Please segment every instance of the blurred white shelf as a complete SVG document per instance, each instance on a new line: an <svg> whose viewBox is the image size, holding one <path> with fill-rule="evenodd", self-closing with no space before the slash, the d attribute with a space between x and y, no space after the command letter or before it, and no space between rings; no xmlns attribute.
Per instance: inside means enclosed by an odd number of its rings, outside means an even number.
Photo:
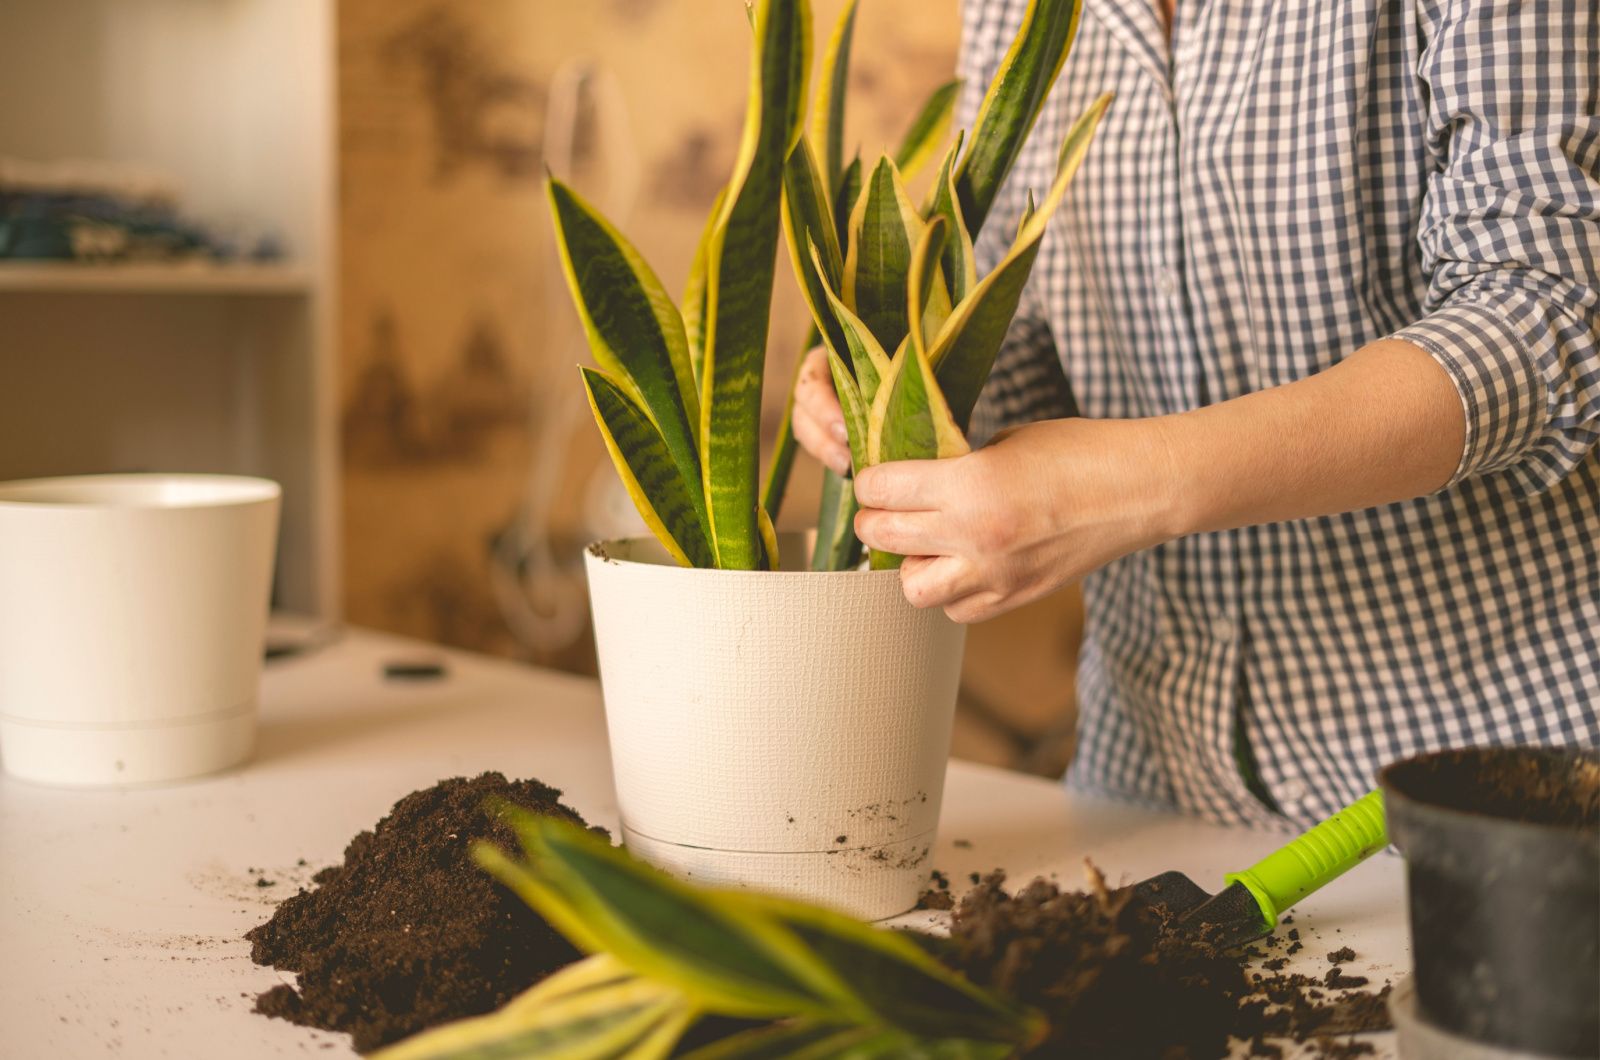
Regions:
<svg viewBox="0 0 1600 1060"><path fill-rule="evenodd" d="M203 262L106 264L88 264L69 262L17 261L0 263L0 292L56 293L87 292L156 294L297 295L309 293L314 283L309 269L293 264L226 264Z"/></svg>

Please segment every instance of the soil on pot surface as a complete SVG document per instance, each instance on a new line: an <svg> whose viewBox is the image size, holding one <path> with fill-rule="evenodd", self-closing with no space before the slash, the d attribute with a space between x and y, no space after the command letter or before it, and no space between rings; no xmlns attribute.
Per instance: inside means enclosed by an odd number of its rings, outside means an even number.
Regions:
<svg viewBox="0 0 1600 1060"><path fill-rule="evenodd" d="M1134 902L1131 889L1108 890L1102 877L1091 868L1088 892L1066 892L1042 877L1009 895L1001 872L992 873L961 899L952 917L949 944L937 948L944 961L978 983L998 989L1043 1010L1051 1020L1051 1036L1034 1055L1074 1060L1081 1058L1159 1057L1165 1060L1210 1060L1228 1055L1231 1038L1249 1042L1252 1055L1279 1056L1283 1051L1274 1038L1308 1042L1323 1056L1353 1056L1372 1051L1367 1043L1334 1037L1389 1028L1387 992L1336 991L1323 980L1281 971L1284 962L1268 960L1260 973L1251 971L1251 960L1267 956L1262 949L1221 950L1176 928L1162 910ZM1284 940L1272 935L1265 945L1276 949ZM1285 950L1299 949L1298 930Z"/></svg>
<svg viewBox="0 0 1600 1060"><path fill-rule="evenodd" d="M1426 756L1391 767L1397 789L1420 802L1517 822L1590 830L1600 827L1600 760L1591 754L1527 753L1516 749L1451 751Z"/></svg>
<svg viewBox="0 0 1600 1060"><path fill-rule="evenodd" d="M315 875L315 889L301 890L280 905L270 920L247 933L255 962L298 973L298 988L280 984L257 997L256 1011L305 1025L352 1034L354 1047L363 1053L440 1023L492 1010L580 955L521 900L477 867L469 854L474 841L486 838L513 852L519 848L509 825L485 811L487 800L500 799L531 811L585 824L577 813L559 802L560 792L535 780L509 781L497 772L471 778L451 778L402 798L382 821L351 839L342 862Z"/></svg>

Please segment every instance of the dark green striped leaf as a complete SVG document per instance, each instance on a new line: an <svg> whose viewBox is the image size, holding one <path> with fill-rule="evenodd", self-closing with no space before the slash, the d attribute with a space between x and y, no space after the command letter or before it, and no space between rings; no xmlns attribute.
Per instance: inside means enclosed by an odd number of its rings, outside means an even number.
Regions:
<svg viewBox="0 0 1600 1060"><path fill-rule="evenodd" d="M697 485L686 481L656 426L625 390L603 372L580 367L589 402L611 459L638 511L656 537L682 566L715 567L713 552L694 505Z"/></svg>
<svg viewBox="0 0 1600 1060"><path fill-rule="evenodd" d="M699 404L682 318L673 302L640 253L590 205L559 180L550 179L547 188L563 269L595 358L641 404L658 429L673 463L699 495L700 460L695 434L699 419ZM705 500L697 495L692 504L699 521L705 522Z"/></svg>
<svg viewBox="0 0 1600 1060"><path fill-rule="evenodd" d="M859 506L855 498L853 478L839 475L830 469L824 471L818 515L817 535L813 547L810 566L813 571L842 571L855 569L860 562L863 547L854 532L854 519Z"/></svg>
<svg viewBox="0 0 1600 1060"><path fill-rule="evenodd" d="M803 137L792 151L785 169L782 219L793 269L817 330L831 348L840 349L844 339L825 292L837 289L841 282L844 266L832 219L832 209L808 142Z"/></svg>
<svg viewBox="0 0 1600 1060"><path fill-rule="evenodd" d="M1095 130L1113 99L1108 93L1099 98L1075 121L1060 149L1056 176L1047 196L1037 209L1029 209L1012 247L994 270L956 307L939 334L929 355L957 426L964 431L1011 322L1048 225L1088 149Z"/></svg>
<svg viewBox="0 0 1600 1060"><path fill-rule="evenodd" d="M757 526L760 402L777 244L784 164L799 134L809 62L810 9L805 0L761 0L756 9L753 75L739 159L709 252L707 315L701 401L700 444L709 528L718 566L727 569L758 569L764 559Z"/></svg>
<svg viewBox="0 0 1600 1060"><path fill-rule="evenodd" d="M950 80L934 90L913 122L895 153L894 160L905 180L911 180L931 158L949 130L954 107L962 82L958 80Z"/></svg>
<svg viewBox="0 0 1600 1060"><path fill-rule="evenodd" d="M922 222L891 159L882 157L867 179L850 221L849 245L846 258L842 300L863 320L884 349L895 348L907 332L906 282L912 250L922 230Z"/></svg>
<svg viewBox="0 0 1600 1060"><path fill-rule="evenodd" d="M1023 22L986 93L974 123L969 150L961 162L955 180L958 197L971 235L976 239L999 189L1016 159L1069 52L1077 28L1082 0L1030 0Z"/></svg>

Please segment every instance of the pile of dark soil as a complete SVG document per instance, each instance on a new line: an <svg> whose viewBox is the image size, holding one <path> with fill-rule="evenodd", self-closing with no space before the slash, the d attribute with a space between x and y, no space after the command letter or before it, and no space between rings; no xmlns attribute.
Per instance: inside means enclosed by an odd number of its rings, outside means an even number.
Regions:
<svg viewBox="0 0 1600 1060"><path fill-rule="evenodd" d="M487 838L512 851L519 849L509 825L485 812L486 801L497 798L534 812L584 824L579 815L559 802L560 792L535 780L509 781L497 772L451 779L404 797L373 829L351 839L342 862L315 875L316 889L302 890L279 906L270 920L247 933L255 962L298 973L298 989L282 984L258 996L256 1011L305 1025L352 1034L355 1049L365 1052L449 1020L490 1011L580 955L520 899L477 867L469 854L474 841Z"/></svg>
<svg viewBox="0 0 1600 1060"><path fill-rule="evenodd" d="M1227 1056L1231 1037L1249 1042L1254 1056L1282 1055L1273 1037L1316 1042L1326 1056L1356 1056L1371 1051L1366 1042L1335 1042L1332 1037L1389 1028L1384 993L1333 992L1326 981L1275 970L1250 972L1251 961L1262 951L1221 950L1178 929L1158 910L1134 901L1131 889L1110 890L1092 868L1089 892L1064 892L1048 880L1037 879L1013 895L1004 891L1004 873L991 874L964 896L953 914L949 947L940 947L945 961L978 983L995 988L1045 1011L1053 1031L1036 1055L1073 1060L1077 1058L1158 1057L1167 1060L1210 1060Z"/></svg>

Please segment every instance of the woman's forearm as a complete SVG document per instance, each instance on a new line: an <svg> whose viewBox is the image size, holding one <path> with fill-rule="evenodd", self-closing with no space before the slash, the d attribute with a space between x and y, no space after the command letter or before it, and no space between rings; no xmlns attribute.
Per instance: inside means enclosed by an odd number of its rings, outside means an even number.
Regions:
<svg viewBox="0 0 1600 1060"><path fill-rule="evenodd" d="M1464 448L1465 419L1458 392L1445 371L1426 351L1406 341L1384 340L1366 346L1341 363L1315 376L1190 412L1146 421L1161 434L1170 456L1168 495L1171 536L1323 515L1386 504L1426 494L1443 486L1457 467Z"/></svg>

